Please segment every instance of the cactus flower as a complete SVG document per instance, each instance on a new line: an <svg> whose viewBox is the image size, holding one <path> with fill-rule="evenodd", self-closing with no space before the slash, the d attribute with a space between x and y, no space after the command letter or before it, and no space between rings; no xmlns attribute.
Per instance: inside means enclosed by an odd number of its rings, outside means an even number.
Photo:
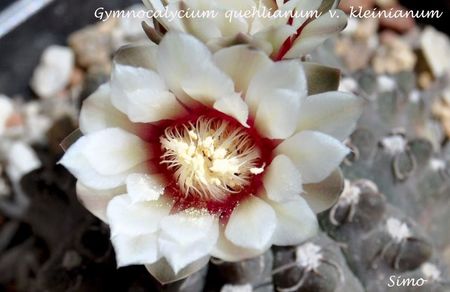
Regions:
<svg viewBox="0 0 450 292"><path fill-rule="evenodd" d="M238 1L220 0L175 0L171 1L153 0L143 0L143 3L157 15L154 35L162 34L166 31L173 30L190 33L208 45L209 49L216 50L233 43L248 41L263 50L275 60L299 58L311 52L329 38L344 29L347 23L347 16L343 11L335 9L339 1L331 0L289 0L285 1L277 0L242 0Z"/></svg>
<svg viewBox="0 0 450 292"><path fill-rule="evenodd" d="M213 53L195 37L179 32L168 32L158 45L138 45L122 48L115 57L111 79L84 101L80 115L80 129L83 134L66 152L61 162L77 179L77 195L86 208L109 225L118 265L144 264L161 282L169 282L184 277L204 265L211 255L226 261L236 261L260 255L273 245L295 245L316 234L318 225L315 213L325 210L333 204L342 187L342 178L337 168L349 151L342 142L352 131L361 112L362 100L350 94L333 91L307 96L307 85L302 63L297 60L275 62L262 51L246 45L230 46Z"/></svg>

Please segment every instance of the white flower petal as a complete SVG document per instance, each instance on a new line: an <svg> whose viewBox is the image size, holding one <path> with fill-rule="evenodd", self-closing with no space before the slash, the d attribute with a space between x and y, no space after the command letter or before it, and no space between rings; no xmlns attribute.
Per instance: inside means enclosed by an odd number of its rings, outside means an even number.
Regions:
<svg viewBox="0 0 450 292"><path fill-rule="evenodd" d="M135 173L129 175L126 180L126 184L127 192L131 199L133 203L139 202L152 201L158 200L163 193L166 186L166 183L161 175L152 175L139 173Z"/></svg>
<svg viewBox="0 0 450 292"><path fill-rule="evenodd" d="M205 43L209 40L221 37L221 32L216 23L216 19L200 18L184 18L183 21L187 32L195 36L203 42Z"/></svg>
<svg viewBox="0 0 450 292"><path fill-rule="evenodd" d="M84 154L84 150L87 140L86 136L83 136L76 141L67 151L59 163L63 165L84 185L90 188L101 190L105 190L112 189L125 184L125 180L128 175L132 173L145 173L150 171L146 162L139 164L124 172L113 175L102 175L95 170L87 159Z"/></svg>
<svg viewBox="0 0 450 292"><path fill-rule="evenodd" d="M348 93L338 92L328 92L310 96L304 102L301 107L297 129L298 131L309 130L319 131L332 136L341 141L345 139L351 134L355 127L356 123L362 112L364 103L363 99Z"/></svg>
<svg viewBox="0 0 450 292"><path fill-rule="evenodd" d="M273 208L262 200L256 197L252 197L240 203L233 211L230 217L225 230L225 237L237 246L261 251L267 248L267 246L271 244L271 239L276 227L276 216Z"/></svg>
<svg viewBox="0 0 450 292"><path fill-rule="evenodd" d="M214 54L214 60L218 67L226 73L233 79L236 91L241 92L245 95L250 82L254 75L261 70L269 66L272 62L268 56L263 52L245 45L239 45L221 49Z"/></svg>
<svg viewBox="0 0 450 292"><path fill-rule="evenodd" d="M164 5L162 1L160 0L143 0L144 5L149 9L159 11L164 10Z"/></svg>
<svg viewBox="0 0 450 292"><path fill-rule="evenodd" d="M104 190L98 190L90 188L84 185L79 181L78 181L76 185L76 191L78 198L84 207L88 210L95 216L107 223L106 209L109 202L116 196L125 193L125 189L123 186L114 189Z"/></svg>
<svg viewBox="0 0 450 292"><path fill-rule="evenodd" d="M205 45L192 36L185 34L173 32L168 32L159 45L158 56L158 71L164 78L169 87L182 102L188 106L192 106L196 104L192 99L207 105L211 105L216 100L234 93L234 85L231 79L218 69L213 62L211 53Z"/></svg>
<svg viewBox="0 0 450 292"><path fill-rule="evenodd" d="M245 127L249 127L247 123L249 111L247 104L243 100L240 95L234 94L235 95L225 97L219 100L214 103L213 108L236 119L239 122Z"/></svg>
<svg viewBox="0 0 450 292"><path fill-rule="evenodd" d="M118 110L112 105L110 97L111 95L109 84L103 84L91 95L84 101L81 109L79 121L80 129L84 135L107 128L116 127L122 128L131 132L135 132L136 126L127 117L127 116Z"/></svg>
<svg viewBox="0 0 450 292"><path fill-rule="evenodd" d="M300 106L307 92L306 80L303 69L299 61L284 61L275 63L256 74L250 83L245 100L249 106L251 115L255 117L255 124L257 128L263 136L273 139L283 139L288 137L293 134L297 123Z"/></svg>
<svg viewBox="0 0 450 292"><path fill-rule="evenodd" d="M134 122L142 122L146 123L155 122L166 119L171 119L185 113L185 109L171 92L169 92L161 77L151 70L118 64L115 64L111 77L111 93L113 105L121 111L127 114L130 120Z"/></svg>
<svg viewBox="0 0 450 292"><path fill-rule="evenodd" d="M330 12L323 14L318 18L307 24L291 48L284 57L285 59L298 58L312 51L321 44L328 38L344 29L347 23L347 16L342 10L330 10Z"/></svg>
<svg viewBox="0 0 450 292"><path fill-rule="evenodd" d="M299 197L303 190L302 187L302 181L301 176L295 165L293 163L286 155L278 155L273 160L266 170L263 180L263 184L267 194L268 198L274 201L280 202L293 199Z"/></svg>
<svg viewBox="0 0 450 292"><path fill-rule="evenodd" d="M130 235L126 234L121 234L111 237L111 240L115 251L117 266L120 267L131 265L144 264L151 264L155 262L159 259L158 248L157 234L154 233L152 234Z"/></svg>
<svg viewBox="0 0 450 292"><path fill-rule="evenodd" d="M261 254L266 248L259 250L251 249L240 247L234 244L229 240L225 236L223 228L221 228L219 232L219 237L216 244L210 254L215 257L225 261L234 262L255 257ZM271 247L268 243L267 248Z"/></svg>
<svg viewBox="0 0 450 292"><path fill-rule="evenodd" d="M164 217L168 216L171 209L171 203L163 200L147 202L141 202L133 203L129 195L128 194L117 196L111 200L107 208L107 216L111 230L111 236L113 237L117 235L142 235L151 234L157 231L160 226L160 222Z"/></svg>
<svg viewBox="0 0 450 292"><path fill-rule="evenodd" d="M113 175L121 173L151 158L149 147L138 137L119 128L108 128L85 136L85 144L82 150L83 154L93 169L103 175Z"/></svg>
<svg viewBox="0 0 450 292"><path fill-rule="evenodd" d="M145 265L145 267L150 274L163 285L175 282L186 278L195 273L199 271L206 266L209 262L210 256L206 256L193 262L185 267L175 274L171 267L165 258L163 257L155 263L149 265Z"/></svg>
<svg viewBox="0 0 450 292"><path fill-rule="evenodd" d="M278 53L281 47L286 40L292 35L296 33L296 29L290 25L282 25L278 26L272 26L268 28L258 32L252 36L262 41L268 41L272 46L274 54Z"/></svg>
<svg viewBox="0 0 450 292"><path fill-rule="evenodd" d="M122 47L118 49L114 56L113 62L115 67L118 64L155 70L157 69L156 62L157 45L150 43L137 43L135 44L129 44Z"/></svg>
<svg viewBox="0 0 450 292"><path fill-rule="evenodd" d="M205 230L208 230L215 224L216 218L205 211L193 209L190 209L171 215L163 219L161 223L161 230L164 235L181 244L190 244L202 239L205 237Z"/></svg>
<svg viewBox="0 0 450 292"><path fill-rule="evenodd" d="M213 216L201 211L195 210L187 210L164 218L161 223L161 234L159 238L159 245L161 253L169 263L175 274L191 263L209 254L216 243L218 236L218 219Z"/></svg>
<svg viewBox="0 0 450 292"><path fill-rule="evenodd" d="M275 153L287 155L295 164L301 175L304 183L315 183L323 180L335 170L349 152L350 150L339 141L332 137L319 132L309 131L304 131L296 134L283 142L275 149Z"/></svg>
<svg viewBox="0 0 450 292"><path fill-rule="evenodd" d="M307 202L310 207L315 213L319 213L324 211L328 209L335 204L338 199L344 188L344 180L342 172L338 169L331 173L327 178L322 181L318 183L312 184L304 184L304 191L302 196Z"/></svg>
<svg viewBox="0 0 450 292"><path fill-rule="evenodd" d="M311 209L303 198L300 196L293 200L280 203L269 201L267 202L274 208L277 218L277 226L272 239L273 244L282 246L293 245L297 245L307 239L316 235L319 229L317 218L315 214Z"/></svg>
<svg viewBox="0 0 450 292"><path fill-rule="evenodd" d="M300 1L297 1L297 3L295 9L299 12L299 16L304 16L302 17L297 17L293 18L293 21L292 26L296 29L300 28L305 22L305 21L309 19L310 17L309 13L317 11L323 1L311 0L304 0Z"/></svg>
<svg viewBox="0 0 450 292"><path fill-rule="evenodd" d="M190 97L204 105L211 106L216 101L220 99L234 94L234 85L231 79L226 74L221 71L210 61L205 60L196 67L196 71L191 73L184 77L180 83L183 90Z"/></svg>

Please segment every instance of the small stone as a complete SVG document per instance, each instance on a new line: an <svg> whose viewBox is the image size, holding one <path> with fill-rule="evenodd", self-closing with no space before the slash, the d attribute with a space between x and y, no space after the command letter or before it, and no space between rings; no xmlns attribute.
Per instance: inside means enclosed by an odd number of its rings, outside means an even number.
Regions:
<svg viewBox="0 0 450 292"><path fill-rule="evenodd" d="M380 19L380 26L384 28L391 29L398 32L403 33L405 33L411 30L415 27L415 22L413 18L409 16L405 17L386 17L382 16ZM405 8L399 5L395 5L397 6L392 7L389 9L387 9L387 12L394 15L401 12L405 14L407 12Z"/></svg>
<svg viewBox="0 0 450 292"><path fill-rule="evenodd" d="M435 77L443 76L442 75L450 70L450 41L446 35L438 31L432 27L430 25L424 29L420 41L420 45L424 56L426 61L434 76Z"/></svg>
<svg viewBox="0 0 450 292"><path fill-rule="evenodd" d="M50 46L42 54L40 63L34 72L31 82L31 87L38 96L42 98L50 98L55 96L66 87L69 83L74 64L74 54L69 48L61 46Z"/></svg>
<svg viewBox="0 0 450 292"><path fill-rule="evenodd" d="M412 71L416 64L417 58L410 46L398 37L390 35L381 38L383 44L377 50L373 58L372 63L375 72L379 74L396 74L403 71Z"/></svg>
<svg viewBox="0 0 450 292"><path fill-rule="evenodd" d="M442 126L447 137L450 137L450 105L445 102L441 100L438 100L433 103L432 108L432 112L435 117L440 120Z"/></svg>
<svg viewBox="0 0 450 292"><path fill-rule="evenodd" d="M346 77L342 79L339 85L339 89L338 90L340 91L353 93L357 91L359 86L356 80L350 77Z"/></svg>
<svg viewBox="0 0 450 292"><path fill-rule="evenodd" d="M0 178L0 199L10 194L11 192L11 191L5 179L1 177Z"/></svg>
<svg viewBox="0 0 450 292"><path fill-rule="evenodd" d="M10 194L11 193L11 189L10 189L9 185L6 180L3 176L3 169L1 163L0 166L0 199ZM0 224L1 226L1 222Z"/></svg>
<svg viewBox="0 0 450 292"><path fill-rule="evenodd" d="M23 118L20 113L14 112L9 118L6 123L6 128L14 128L18 127L23 126L24 122Z"/></svg>
<svg viewBox="0 0 450 292"><path fill-rule="evenodd" d="M25 131L24 140L25 140L31 143L34 142L44 142L45 134L52 125L52 120L49 114L43 114L42 103L36 102L27 102L23 107L23 112L25 123ZM58 104L58 99L54 99L56 100L51 104ZM58 109L62 109L62 106L58 105Z"/></svg>
<svg viewBox="0 0 450 292"><path fill-rule="evenodd" d="M421 89L429 89L433 84L434 79L433 79L432 75L428 72L424 71L425 72L420 73L418 77L418 84Z"/></svg>
<svg viewBox="0 0 450 292"><path fill-rule="evenodd" d="M385 9L387 9L398 5L398 0L375 0L375 4L379 7Z"/></svg>
<svg viewBox="0 0 450 292"><path fill-rule="evenodd" d="M71 74L70 82L70 86L72 87L81 86L84 80L84 72L79 68L74 68L74 69Z"/></svg>
<svg viewBox="0 0 450 292"><path fill-rule="evenodd" d="M367 69L362 72L362 74L357 78L358 83L363 91L364 91L368 94L372 94L375 92L376 88L376 74L372 71L374 70Z"/></svg>
<svg viewBox="0 0 450 292"><path fill-rule="evenodd" d="M34 150L27 144L19 141L14 143L8 147L7 152L7 168L6 168L9 178L14 182L18 182L21 178L21 177L30 172L41 167L42 164Z"/></svg>
<svg viewBox="0 0 450 292"><path fill-rule="evenodd" d="M450 107L450 86L448 86L442 93L442 98Z"/></svg>
<svg viewBox="0 0 450 292"><path fill-rule="evenodd" d="M380 92L387 92L394 91L397 87L397 85L394 79L390 77L385 75L380 75L382 76L378 76L377 81L378 88Z"/></svg>
<svg viewBox="0 0 450 292"><path fill-rule="evenodd" d="M354 37L361 40L368 40L373 36L375 35L378 29L379 25L379 20L376 18L368 18L361 20L354 34Z"/></svg>
<svg viewBox="0 0 450 292"><path fill-rule="evenodd" d="M8 121L13 113L14 112L14 108L13 103L11 99L3 95L0 95L0 136L3 134L5 129L6 129Z"/></svg>
<svg viewBox="0 0 450 292"><path fill-rule="evenodd" d="M81 257L76 251L72 250L67 250L63 257L62 264L62 266L67 269L70 270L77 267L82 263L82 259Z"/></svg>
<svg viewBox="0 0 450 292"><path fill-rule="evenodd" d="M349 13L352 9L352 8L357 9L362 6L362 10L365 11L373 8L375 3L375 0L342 0L341 2L340 0L339 8L345 12Z"/></svg>
<svg viewBox="0 0 450 292"><path fill-rule="evenodd" d="M111 36L109 30L103 30L101 25L92 25L94 26L89 26L70 35L68 41L69 45L75 52L77 64L84 68L88 68L95 65L100 65L109 64L111 61L111 55L113 50Z"/></svg>
<svg viewBox="0 0 450 292"><path fill-rule="evenodd" d="M415 90L411 92L408 96L408 101L415 104L419 103L421 100L421 96L419 91L417 90Z"/></svg>
<svg viewBox="0 0 450 292"><path fill-rule="evenodd" d="M416 86L416 82L417 82L415 73L411 71L410 72L404 71L403 71L393 76L395 79L399 89L401 92L407 95L417 90Z"/></svg>
<svg viewBox="0 0 450 292"><path fill-rule="evenodd" d="M226 284L221 288L221 292L252 292L253 290L252 286L250 284L242 285L234 285Z"/></svg>
<svg viewBox="0 0 450 292"><path fill-rule="evenodd" d="M341 57L345 64L348 69L352 72L365 68L366 68L369 63L372 54L372 50L370 49L369 44L362 41L358 41L354 42L349 38L344 38L336 41L336 45L335 50L336 54Z"/></svg>

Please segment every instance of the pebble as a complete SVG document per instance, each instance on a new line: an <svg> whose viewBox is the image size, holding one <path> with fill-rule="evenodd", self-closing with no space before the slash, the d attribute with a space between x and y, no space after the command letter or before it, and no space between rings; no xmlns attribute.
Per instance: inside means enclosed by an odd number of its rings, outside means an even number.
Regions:
<svg viewBox="0 0 450 292"><path fill-rule="evenodd" d="M47 48L42 54L40 63L34 72L31 82L31 87L38 96L42 98L50 98L55 96L66 87L69 83L74 65L74 55L71 49L66 47L53 45Z"/></svg>
<svg viewBox="0 0 450 292"><path fill-rule="evenodd" d="M427 71L426 71L419 73L418 80L417 79L418 84L421 89L428 89L433 85L434 81L433 77L431 73Z"/></svg>
<svg viewBox="0 0 450 292"><path fill-rule="evenodd" d="M8 121L13 114L14 110L14 108L12 100L6 96L2 95L0 95L0 136L3 134L5 129L6 129Z"/></svg>
<svg viewBox="0 0 450 292"><path fill-rule="evenodd" d="M338 91L353 93L357 91L359 87L357 81L354 79L350 77L346 77L342 79L339 85Z"/></svg>
<svg viewBox="0 0 450 292"><path fill-rule="evenodd" d="M384 28L390 29L401 33L405 33L411 30L415 27L415 22L413 18L411 17L396 18L392 17L383 17L383 15L380 19L380 26ZM399 5L395 5L394 7L389 8L387 12L395 15L395 13L399 13L401 11L406 13L406 9Z"/></svg>
<svg viewBox="0 0 450 292"><path fill-rule="evenodd" d="M368 10L373 8L375 4L375 0L342 0L341 2L340 0L339 8L348 13L350 12L352 8L359 9L357 8L362 7L363 11Z"/></svg>
<svg viewBox="0 0 450 292"><path fill-rule="evenodd" d="M437 77L441 76L450 70L450 41L448 37L444 34L438 31L432 27L428 25L424 30L421 37L420 44L423 53L427 63L429 66L434 76Z"/></svg>
<svg viewBox="0 0 450 292"><path fill-rule="evenodd" d="M356 42L349 38L342 38L344 39L337 40L335 50L336 54L341 57L345 64L348 69L352 72L366 68L370 61L372 51L369 47L367 43L359 41Z"/></svg>
<svg viewBox="0 0 450 292"><path fill-rule="evenodd" d="M21 177L30 172L41 167L42 164L34 150L27 144L21 141L16 141L11 144L6 150L7 164L6 170L9 177L13 182L18 182L21 178Z"/></svg>
<svg viewBox="0 0 450 292"><path fill-rule="evenodd" d="M242 285L236 285L226 284L221 288L221 292L252 292L253 290L252 286L250 284Z"/></svg>
<svg viewBox="0 0 450 292"><path fill-rule="evenodd" d="M377 77L377 82L378 88L380 92L387 92L394 91L397 87L395 79L385 75L381 75Z"/></svg>
<svg viewBox="0 0 450 292"><path fill-rule="evenodd" d="M3 177L0 177L0 200L3 197L8 196L10 194L11 190L8 185L6 181Z"/></svg>
<svg viewBox="0 0 450 292"><path fill-rule="evenodd" d="M111 62L112 44L111 34L109 30L106 26L110 22L106 22L97 25L89 26L81 30L75 32L69 36L68 41L70 47L74 50L77 60L77 64L83 68L88 68L95 65L99 65L102 66Z"/></svg>
<svg viewBox="0 0 450 292"><path fill-rule="evenodd" d="M25 141L32 143L35 142L44 142L45 136L46 133L51 126L53 122L50 113L43 114L42 109L42 104L38 102L28 102L23 106L23 110L25 121L26 131L26 135L23 137ZM60 103L55 101L55 105ZM62 109L62 105L57 107Z"/></svg>
<svg viewBox="0 0 450 292"><path fill-rule="evenodd" d="M70 82L70 86L73 87L82 86L84 79L84 71L79 68L74 68L74 69L71 74Z"/></svg>
<svg viewBox="0 0 450 292"><path fill-rule="evenodd" d="M410 46L400 38L395 36L391 34L392 35L385 35L380 38L382 45L377 49L375 54L372 60L372 64L374 71L378 74L395 74L404 71L412 71L417 63L417 57Z"/></svg>
<svg viewBox="0 0 450 292"><path fill-rule="evenodd" d="M375 4L379 7L385 9L387 9L395 6L398 5L398 1L396 0L375 0Z"/></svg>
<svg viewBox="0 0 450 292"><path fill-rule="evenodd" d="M6 180L3 176L3 168L1 164L0 165L0 199L3 197L7 196L11 191L9 186ZM1 226L1 222L0 224Z"/></svg>
<svg viewBox="0 0 450 292"><path fill-rule="evenodd" d="M72 250L69 250L65 252L65 253L62 260L62 266L67 269L69 270L73 269L77 267L82 263L82 259L81 257L76 251Z"/></svg>
<svg viewBox="0 0 450 292"><path fill-rule="evenodd" d="M435 117L439 119L443 129L447 137L450 137L450 105L443 101L439 100L433 103L432 108L432 112Z"/></svg>
<svg viewBox="0 0 450 292"><path fill-rule="evenodd" d="M416 104L420 102L421 100L421 96L420 91L416 90L413 90L408 96L409 103L410 102Z"/></svg>
<svg viewBox="0 0 450 292"><path fill-rule="evenodd" d="M379 20L375 18L369 18L361 20L354 34L355 38L367 41L369 39L376 34L377 31L379 27Z"/></svg>
<svg viewBox="0 0 450 292"><path fill-rule="evenodd" d="M450 104L450 86L446 87L442 93L442 98L449 106Z"/></svg>

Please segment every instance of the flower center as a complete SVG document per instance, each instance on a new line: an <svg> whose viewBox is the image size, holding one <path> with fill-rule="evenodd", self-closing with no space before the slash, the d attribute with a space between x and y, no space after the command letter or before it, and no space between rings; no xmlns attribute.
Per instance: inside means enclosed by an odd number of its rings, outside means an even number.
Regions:
<svg viewBox="0 0 450 292"><path fill-rule="evenodd" d="M263 171L263 166L259 165L261 155L252 138L243 127L220 118L201 116L194 122L187 122L177 126L168 127L160 138L162 151L161 164L166 165L167 169L171 171L182 193L186 197L190 195L195 196L203 200L223 201L233 194L238 193L251 183L252 177L259 174Z"/></svg>

